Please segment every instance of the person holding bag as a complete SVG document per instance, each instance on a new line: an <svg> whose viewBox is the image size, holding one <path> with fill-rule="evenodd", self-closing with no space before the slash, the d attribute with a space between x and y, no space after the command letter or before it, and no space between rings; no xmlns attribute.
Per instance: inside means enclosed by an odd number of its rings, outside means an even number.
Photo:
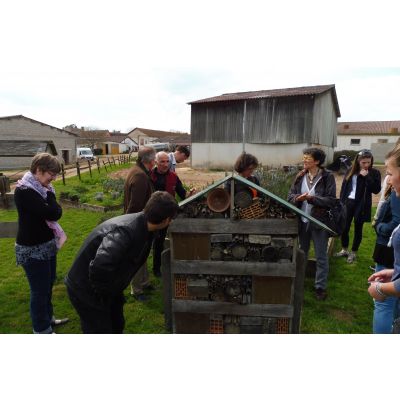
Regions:
<svg viewBox="0 0 400 400"><path fill-rule="evenodd" d="M295 180L290 189L288 196L288 201L300 208L306 213L314 217L324 223L324 219L329 209L335 205L336 197L336 184L332 173L328 171L322 166L326 157L324 151L318 148L308 148L303 151L303 163L304 169L296 176ZM299 237L300 247L305 253L305 258L308 259L308 253L310 246L311 240L313 240L317 262L315 282L315 295L318 300L325 300L327 296L327 285L329 268L329 264L327 252L327 246L329 237L327 231L311 224L307 218L301 217L299 223Z"/></svg>

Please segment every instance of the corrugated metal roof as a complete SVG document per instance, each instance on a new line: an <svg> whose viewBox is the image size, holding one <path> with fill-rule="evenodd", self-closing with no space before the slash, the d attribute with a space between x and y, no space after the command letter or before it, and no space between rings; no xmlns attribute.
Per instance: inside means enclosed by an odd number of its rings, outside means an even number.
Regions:
<svg viewBox="0 0 400 400"><path fill-rule="evenodd" d="M194 101L187 103L190 105L195 104L230 101L251 100L266 98L298 96L321 94L327 91L332 90L333 101L336 109L337 115L340 116L340 112L334 83L329 85L309 86L302 87L278 89L254 91L232 93L228 93L213 97Z"/></svg>
<svg viewBox="0 0 400 400"><path fill-rule="evenodd" d="M161 138L168 137L183 137L188 136L188 133L182 133L166 131L154 130L136 127L131 131L127 134L129 135L133 133L133 132L137 130L144 134L145 134L149 137Z"/></svg>
<svg viewBox="0 0 400 400"><path fill-rule="evenodd" d="M400 121L362 121L358 122L337 122L337 131L339 135L353 134L374 135L383 135L387 134L394 135L399 135L400 131Z"/></svg>

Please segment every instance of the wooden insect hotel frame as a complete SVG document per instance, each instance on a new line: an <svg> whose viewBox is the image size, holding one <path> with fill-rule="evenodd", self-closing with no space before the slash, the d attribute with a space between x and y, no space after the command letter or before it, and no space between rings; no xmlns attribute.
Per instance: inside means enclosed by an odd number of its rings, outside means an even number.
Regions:
<svg viewBox="0 0 400 400"><path fill-rule="evenodd" d="M330 229L279 197L255 184L239 176L228 176L180 203L180 213L169 227L170 246L162 255L165 319L167 328L174 333L299 333L303 298L305 267L304 253L298 248L298 215L304 216L323 229Z"/></svg>

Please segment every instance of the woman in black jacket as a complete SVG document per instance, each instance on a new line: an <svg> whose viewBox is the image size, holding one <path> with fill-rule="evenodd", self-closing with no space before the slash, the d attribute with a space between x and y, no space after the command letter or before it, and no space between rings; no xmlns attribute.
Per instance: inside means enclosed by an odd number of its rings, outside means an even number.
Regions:
<svg viewBox="0 0 400 400"><path fill-rule="evenodd" d="M352 167L345 176L342 185L340 195L340 200L346 207L346 226L341 237L342 247L341 251L335 254L336 257L347 257L347 262L352 263L355 261L357 252L362 240L362 231L364 222L371 222L372 193L377 194L381 191L381 176L379 171L373 167L373 154L368 150L362 150L357 155L353 163ZM354 219L354 237L351 251L348 251L349 241L349 230Z"/></svg>
<svg viewBox="0 0 400 400"><path fill-rule="evenodd" d="M15 247L17 264L23 266L30 286L30 310L34 333L53 333L53 327L66 323L69 319L56 320L53 315L52 294L52 289L56 276L56 253L67 238L57 221L61 218L62 210L56 200L54 188L51 183L62 168L56 157L46 153L39 153L32 160L30 171L25 174L22 179L18 181L14 196L15 202L18 212L18 230Z"/></svg>
<svg viewBox="0 0 400 400"><path fill-rule="evenodd" d="M325 153L321 149L315 148L303 149L303 162L304 168L297 176L289 191L288 200L306 213L322 221L322 223L327 211L335 204L336 194L336 185L333 175L322 167L326 157ZM316 298L323 301L327 296L327 282L329 269L328 254L327 256L328 232L311 224L307 218L301 217L299 224L299 240L301 249L305 252L305 256L307 261L311 239L314 245L317 262L317 266L315 282Z"/></svg>

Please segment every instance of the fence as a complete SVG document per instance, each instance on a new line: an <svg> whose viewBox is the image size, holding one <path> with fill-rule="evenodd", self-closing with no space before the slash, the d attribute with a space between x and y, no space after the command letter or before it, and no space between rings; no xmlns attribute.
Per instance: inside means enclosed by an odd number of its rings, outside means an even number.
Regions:
<svg viewBox="0 0 400 400"><path fill-rule="evenodd" d="M102 167L108 172L107 165L110 169L113 166L125 164L129 163L134 160L130 153L129 155L121 155L117 157L112 156L107 158L106 162L103 158L101 161L98 157L94 162L87 160L81 163L78 160L75 165L65 169L62 164L61 176L62 175L63 184L66 185L65 177L68 171L76 169L76 172L79 179L81 182L81 172L88 170L91 178L92 178L92 168L97 168L99 175ZM103 164L101 167L101 163Z"/></svg>

